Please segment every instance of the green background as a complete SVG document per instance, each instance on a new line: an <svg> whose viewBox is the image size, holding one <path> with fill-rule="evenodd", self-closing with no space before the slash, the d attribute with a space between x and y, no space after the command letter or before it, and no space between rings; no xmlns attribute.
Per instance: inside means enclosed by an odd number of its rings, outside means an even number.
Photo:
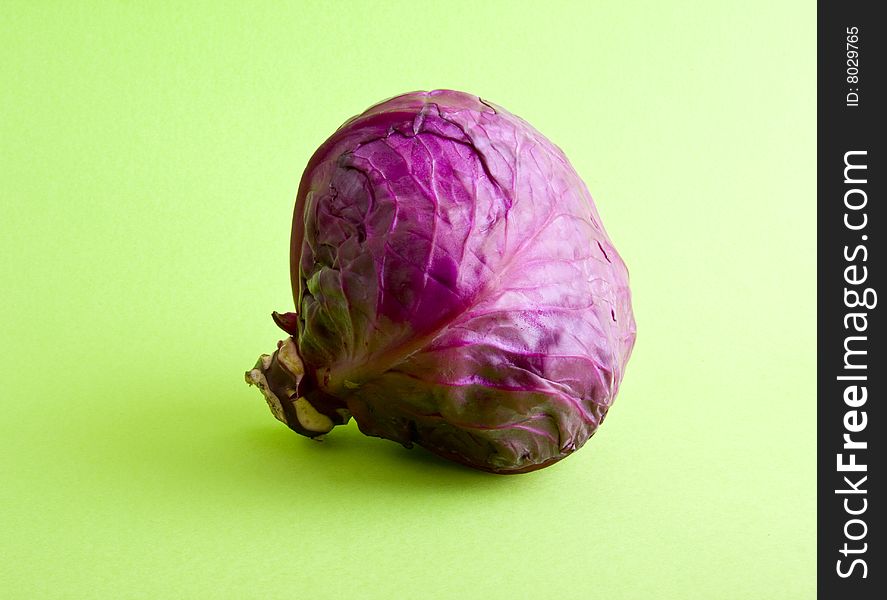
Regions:
<svg viewBox="0 0 887 600"><path fill-rule="evenodd" d="M0 597L17 598L810 598L815 593L815 331L815 9L810 2L412 2L290 4L5 2L0 21L0 278L0 445ZM316 146L349 116L397 92L440 87L470 90L521 115L563 148L593 193L610 234L631 269L639 338L620 396L601 432L578 454L546 470L504 478L471 471L385 441L362 437L352 424L319 444L300 438L273 419L258 392L243 384L243 372L279 338L268 313L289 308L288 241L292 204L302 168Z"/></svg>

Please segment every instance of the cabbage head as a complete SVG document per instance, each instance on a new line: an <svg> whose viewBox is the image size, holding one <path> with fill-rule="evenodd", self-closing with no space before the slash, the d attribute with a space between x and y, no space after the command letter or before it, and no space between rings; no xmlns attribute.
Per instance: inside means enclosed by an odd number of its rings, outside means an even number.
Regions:
<svg viewBox="0 0 887 600"><path fill-rule="evenodd" d="M374 106L343 124L315 153L305 169L297 195L291 235L291 279L296 311L273 315L278 325L290 335L246 374L248 382L259 387L276 417L300 434L317 439L353 417L362 433L425 449L471 467L499 473L520 473L548 466L578 449L597 431L616 395L636 338L626 266L607 235L588 190L561 150L522 119L475 96L449 90L403 94Z"/></svg>

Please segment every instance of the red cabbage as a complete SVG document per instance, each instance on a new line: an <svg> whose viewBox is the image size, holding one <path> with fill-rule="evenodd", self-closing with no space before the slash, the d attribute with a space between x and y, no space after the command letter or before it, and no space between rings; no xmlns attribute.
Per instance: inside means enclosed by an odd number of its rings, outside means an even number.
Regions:
<svg viewBox="0 0 887 600"><path fill-rule="evenodd" d="M312 156L303 174L296 201L291 240L291 276L296 312L273 315L278 325L291 335L247 373L247 382L259 386L276 417L298 433L316 438L354 417L362 433L420 447L475 468L501 473L519 473L547 466L580 448L600 426L617 392L636 337L626 267L606 233L589 192L561 150L523 120L475 96L448 90L404 94L376 105L342 125Z"/></svg>

